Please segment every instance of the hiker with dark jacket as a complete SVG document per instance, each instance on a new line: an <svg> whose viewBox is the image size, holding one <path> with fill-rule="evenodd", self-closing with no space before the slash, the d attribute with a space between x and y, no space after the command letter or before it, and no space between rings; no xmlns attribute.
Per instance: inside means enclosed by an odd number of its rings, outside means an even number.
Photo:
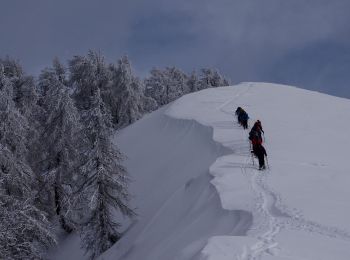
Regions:
<svg viewBox="0 0 350 260"><path fill-rule="evenodd" d="M235 115L238 117L242 109L241 107L237 107L236 112L235 110Z"/></svg>
<svg viewBox="0 0 350 260"><path fill-rule="evenodd" d="M264 157L268 155L267 154L265 148L261 145L263 144L257 144L253 146L253 151L254 155L258 158L259 164L259 170L262 170L266 168L265 163Z"/></svg>
<svg viewBox="0 0 350 260"><path fill-rule="evenodd" d="M247 113L242 109L241 110L238 116L238 122L242 125L244 129L247 129L248 127L248 121L249 117Z"/></svg>

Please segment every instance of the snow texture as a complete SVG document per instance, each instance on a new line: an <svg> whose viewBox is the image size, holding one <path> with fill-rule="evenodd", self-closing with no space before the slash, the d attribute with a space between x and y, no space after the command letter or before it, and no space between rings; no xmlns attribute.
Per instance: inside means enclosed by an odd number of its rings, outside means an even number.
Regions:
<svg viewBox="0 0 350 260"><path fill-rule="evenodd" d="M243 83L236 86L208 89L182 97L170 105L147 116L122 131L116 138L120 148L128 157L126 165L134 181L130 186L138 216L131 225L127 220L124 224L125 233L122 239L100 257L101 259L146 260L182 259L209 260L222 260L231 259L244 260L307 259L324 260L328 259L347 260L350 254L350 207L348 200L350 192L346 184L350 182L347 146L350 104L349 100L287 86L264 83ZM261 120L265 132L264 145L267 151L269 168L265 171L257 171L257 160L253 165L248 139L248 131L239 126L233 112L239 105L249 113L251 125L257 119Z"/></svg>
<svg viewBox="0 0 350 260"><path fill-rule="evenodd" d="M246 83L236 86L205 91L183 97L169 109L168 114L177 118L195 120L214 129L213 139L232 150L233 154L219 158L211 167L211 174L215 177L212 181L219 194L224 209L233 210L238 208L249 210L250 202L256 205L251 209L254 217L253 223L247 235L257 241L242 238L245 242L241 249L241 253L237 252L237 245L243 242L237 237L220 237L212 238L201 252L204 259L246 259L347 259L350 254L349 244L350 240L350 226L347 220L350 214L350 208L347 204L347 188L349 167L346 163L347 152L344 143L347 137L346 128L350 104L348 100L286 86L257 83ZM237 124L227 125L232 121L233 110L239 106L246 108L253 122L257 119L261 119L266 134L265 138L271 166L269 170L262 172L255 170L252 165L247 138L247 131L237 128ZM216 243L222 247L218 253Z"/></svg>

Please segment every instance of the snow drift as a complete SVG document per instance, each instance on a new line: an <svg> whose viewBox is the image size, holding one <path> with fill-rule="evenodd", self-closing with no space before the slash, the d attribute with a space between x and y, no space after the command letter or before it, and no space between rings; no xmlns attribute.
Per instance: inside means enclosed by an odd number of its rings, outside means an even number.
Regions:
<svg viewBox="0 0 350 260"><path fill-rule="evenodd" d="M137 260L198 259L215 260L238 259L261 259L265 260L280 259L350 259L350 210L349 199L350 168L348 160L348 134L350 104L349 100L287 86L263 83L243 83L236 86L209 89L184 96L170 105L147 116L122 131L116 138L117 145L128 157L125 163L133 180L130 186L134 205L139 215L132 224L125 220L125 236L110 249L102 255L101 259ZM262 121L265 133L265 142L270 168L265 171L257 171L250 154L248 138L248 131L242 129L236 122L234 112L237 106L243 107L249 114L251 123L258 118Z"/></svg>
<svg viewBox="0 0 350 260"><path fill-rule="evenodd" d="M123 131L118 137L118 143L120 147L128 156L127 166L134 180L131 186L131 193L135 195L135 206L139 215L138 220L117 245L104 255L104 258L123 259L168 259L174 256L180 259L192 259L206 244L209 237L222 234L231 234L244 235L251 224L252 218L251 213L240 209L228 211L221 208L218 194L210 183L209 167L219 157L230 152L227 148L212 140L212 128L202 126L194 120L173 119L163 113L168 109L164 108L157 112L152 114Z"/></svg>

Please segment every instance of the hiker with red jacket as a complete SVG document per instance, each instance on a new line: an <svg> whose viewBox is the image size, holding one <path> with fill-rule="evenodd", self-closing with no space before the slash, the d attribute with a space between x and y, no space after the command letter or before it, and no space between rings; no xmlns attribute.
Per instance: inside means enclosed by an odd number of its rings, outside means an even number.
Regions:
<svg viewBox="0 0 350 260"><path fill-rule="evenodd" d="M264 157L267 156L266 151L262 144L263 140L262 139L262 134L260 133L264 133L261 123L259 120L257 120L251 130L249 134L249 140L251 141L252 147L252 152L258 157L259 163L259 170L265 169L265 164Z"/></svg>
<svg viewBox="0 0 350 260"><path fill-rule="evenodd" d="M264 135L264 132L262 128L262 125L260 120L257 120L254 125L256 125L256 128L260 130L260 133L261 131Z"/></svg>
<svg viewBox="0 0 350 260"><path fill-rule="evenodd" d="M255 122L250 132L249 133L249 139L252 143L253 147L256 144L262 144L262 135L263 129L262 131L261 123Z"/></svg>

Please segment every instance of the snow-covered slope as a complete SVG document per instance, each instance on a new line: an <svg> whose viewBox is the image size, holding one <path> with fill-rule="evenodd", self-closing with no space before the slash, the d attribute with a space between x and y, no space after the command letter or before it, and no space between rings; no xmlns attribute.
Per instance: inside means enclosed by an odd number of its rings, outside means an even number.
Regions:
<svg viewBox="0 0 350 260"><path fill-rule="evenodd" d="M153 260L182 259L350 259L350 210L349 199L350 165L348 151L350 101L318 93L281 85L257 83L244 83L236 86L206 90L185 96L168 107L150 115L124 130L117 138L120 147L129 157L126 163L134 181L131 185L135 205L139 213L138 219L119 242L103 255L103 259ZM261 173L253 167L249 151L248 132L237 125L233 112L238 105L244 107L251 118L251 122L258 118L263 122L270 169Z"/></svg>
<svg viewBox="0 0 350 260"><path fill-rule="evenodd" d="M174 119L164 114L165 108L150 115L124 130L118 137L118 146L128 155L127 166L134 181L131 186L131 191L134 195L135 206L139 215L138 220L117 245L104 255L104 259L169 259L176 255L185 259L193 258L206 244L208 239L212 236L224 234L245 234L252 221L251 213L240 210L229 211L222 209L218 195L214 187L210 183L209 167L214 163L217 158L229 153L230 151L212 140L212 128L202 126L193 120Z"/></svg>
<svg viewBox="0 0 350 260"><path fill-rule="evenodd" d="M132 202L139 215L131 225L125 219L124 228L129 227L122 239L102 255L100 259L139 260L205 259L210 260L255 259L270 260L281 259L350 260L350 207L349 200L350 166L348 150L349 138L350 100L344 99L287 86L263 83L243 83L236 86L203 90L183 97L172 104L145 117L122 131L116 138L119 147L128 157L125 163L133 180L129 188L134 196ZM249 114L251 123L257 119L261 119L265 132L265 146L267 150L270 168L265 171L258 171L252 163L249 148L248 131L241 128L236 122L234 112L237 106L243 107ZM52 259L76 259L81 252L71 248L79 241L73 237Z"/></svg>

